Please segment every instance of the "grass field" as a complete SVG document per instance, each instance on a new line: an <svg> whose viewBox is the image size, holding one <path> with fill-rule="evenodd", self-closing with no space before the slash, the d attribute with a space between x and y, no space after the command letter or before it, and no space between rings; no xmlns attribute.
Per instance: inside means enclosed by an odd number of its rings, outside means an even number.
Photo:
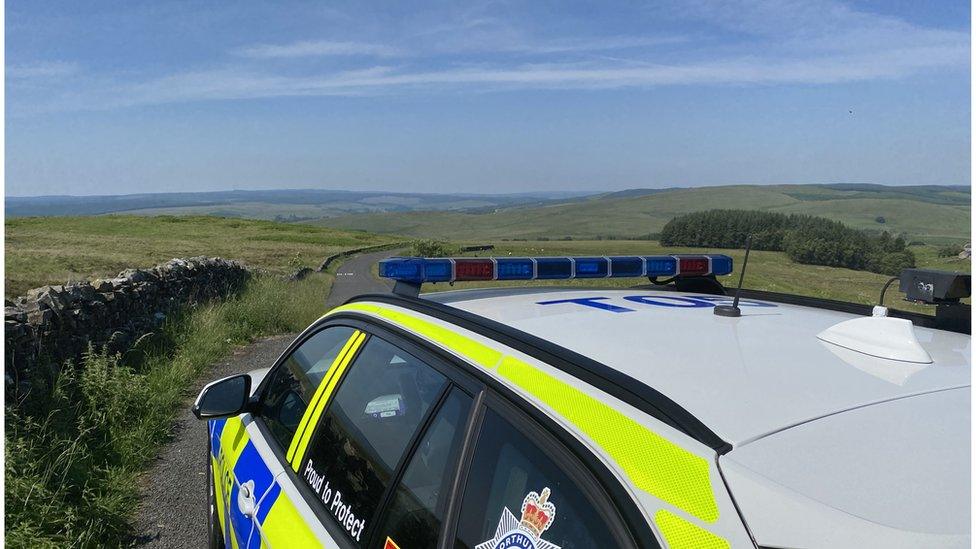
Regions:
<svg viewBox="0 0 976 549"><path fill-rule="evenodd" d="M953 190L927 190L923 188L911 188L911 192L892 187L881 187L842 189L808 185L748 186L735 186L682 189L637 196L615 194L542 207L500 209L489 213L437 212L393 212L344 216L314 222L326 226L416 237L455 240L557 237L592 238L598 236L634 237L658 232L674 216L696 211L718 208L754 209L789 213L802 213L827 217L857 228L907 234L911 240L920 240L930 244L967 242L970 234L970 193ZM875 220L884 217L884 224Z"/></svg>
<svg viewBox="0 0 976 549"><path fill-rule="evenodd" d="M23 295L27 289L47 284L59 284L96 277L113 276L125 268L146 267L177 257L216 256L239 260L274 274L284 274L302 266L316 267L326 256L345 250L394 241L392 237L303 225L251 220L208 217L153 217L112 215L97 217L57 217L8 219L5 223L6 234L5 251L6 266L5 297Z"/></svg>
<svg viewBox="0 0 976 549"><path fill-rule="evenodd" d="M744 286L751 289L798 294L875 305L882 286L890 277L869 272L793 263L783 252L752 251L750 257ZM489 253L495 256L591 255L647 255L681 253L722 253L734 258L734 273L720 280L727 287L736 285L744 254L743 250L675 248L661 246L655 241L604 240L600 241L558 241L492 242L497 247ZM934 246L912 246L918 261L918 266L952 271L971 272L971 261L938 257ZM629 287L642 282L631 279L582 279L567 281L533 281L532 285ZM904 302L895 284L888 292L886 303L890 307L934 314L933 308L914 305ZM524 282L486 282L482 283L464 283L463 287L518 286ZM440 291L454 289L445 284L426 284L423 291Z"/></svg>

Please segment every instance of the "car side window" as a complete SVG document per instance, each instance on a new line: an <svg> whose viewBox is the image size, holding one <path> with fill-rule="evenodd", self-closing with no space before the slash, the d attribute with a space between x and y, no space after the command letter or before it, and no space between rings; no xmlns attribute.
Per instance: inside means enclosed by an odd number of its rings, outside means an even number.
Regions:
<svg viewBox="0 0 976 549"><path fill-rule="evenodd" d="M398 547L419 549L435 547L445 515L454 468L461 445L473 399L459 389L453 388L441 406L410 459L388 507L380 529L379 547L388 547L384 540L389 539Z"/></svg>
<svg viewBox="0 0 976 549"><path fill-rule="evenodd" d="M313 335L296 348L273 372L262 398L260 415L264 420L274 438L282 449L287 449L296 430L318 386L355 330L344 326L337 326L327 328Z"/></svg>
<svg viewBox="0 0 976 549"><path fill-rule="evenodd" d="M365 544L381 499L410 443L447 384L446 378L427 364L375 335L369 338L342 380L323 414L298 473L301 478L316 494L316 500L344 531L350 540L358 544Z"/></svg>
<svg viewBox="0 0 976 549"><path fill-rule="evenodd" d="M462 497L455 544L456 549L473 549L477 547L549 547L553 545L566 549L628 546L615 536L604 514L611 506L605 501L594 501L593 495L585 492L577 475L564 469L556 459L553 450L540 444L538 440L515 427L510 421L490 408L484 418Z"/></svg>

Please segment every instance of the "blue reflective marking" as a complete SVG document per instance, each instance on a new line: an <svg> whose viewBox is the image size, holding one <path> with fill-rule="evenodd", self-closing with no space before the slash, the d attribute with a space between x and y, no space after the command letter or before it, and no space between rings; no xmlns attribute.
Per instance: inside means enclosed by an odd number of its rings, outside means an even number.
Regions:
<svg viewBox="0 0 976 549"><path fill-rule="evenodd" d="M271 509L281 492L281 487L279 483L275 482L269 492L265 495L260 503L256 516L257 519L260 524L264 524L264 522Z"/></svg>
<svg viewBox="0 0 976 549"><path fill-rule="evenodd" d="M252 480L256 483L254 492L257 499L271 487L274 481L274 477L255 447L250 440L234 466L234 473L239 481L245 481Z"/></svg>
<svg viewBox="0 0 976 549"><path fill-rule="evenodd" d="M579 298L538 302L536 303L540 305L547 305L567 303L574 303L616 313L631 312L635 310L620 306L599 302L610 298L606 297L591 297L589 298Z"/></svg>
<svg viewBox="0 0 976 549"><path fill-rule="evenodd" d="M668 296L650 296L636 295L634 296L625 296L623 299L633 302L656 306L686 308L712 307L713 304L693 298ZM661 300L671 300L669 301L663 301Z"/></svg>
<svg viewBox="0 0 976 549"><path fill-rule="evenodd" d="M231 529L237 540L239 548L244 546L249 539L253 525L252 521L241 512L238 503L238 499L240 490L238 482L234 482L229 495L228 508L228 527L233 526Z"/></svg>
<svg viewBox="0 0 976 549"><path fill-rule="evenodd" d="M244 549L260 549L262 543L259 529L256 527L252 527L251 533L250 533L246 544L240 545Z"/></svg>
<svg viewBox="0 0 976 549"><path fill-rule="evenodd" d="M631 296L624 296L623 299L631 302L658 307L689 308L703 308L712 307L718 304L731 304L734 298L726 296L702 296L698 295L674 296L656 296L635 295ZM608 297L585 297L579 298L535 302L539 305L547 305L571 303L616 313L631 312L636 310L629 308L602 302L611 299ZM747 307L778 307L774 304L749 300L740 300L739 305Z"/></svg>
<svg viewBox="0 0 976 549"><path fill-rule="evenodd" d="M215 458L220 452L220 437L224 432L224 426L228 424L226 419L214 419L210 421L210 452Z"/></svg>
<svg viewBox="0 0 976 549"><path fill-rule="evenodd" d="M273 475L251 441L248 442L233 468L235 480L230 497L230 515L241 547L247 547L254 543L260 544L260 536L251 535L251 529L254 524L251 518L247 517L242 513L238 504L238 498L240 490L240 484L250 481L254 483L253 491L255 502L259 502L266 492L275 486ZM270 503L268 507L270 511Z"/></svg>
<svg viewBox="0 0 976 549"><path fill-rule="evenodd" d="M219 454L221 435L226 423L226 419L209 420L211 435L211 454L215 459Z"/></svg>

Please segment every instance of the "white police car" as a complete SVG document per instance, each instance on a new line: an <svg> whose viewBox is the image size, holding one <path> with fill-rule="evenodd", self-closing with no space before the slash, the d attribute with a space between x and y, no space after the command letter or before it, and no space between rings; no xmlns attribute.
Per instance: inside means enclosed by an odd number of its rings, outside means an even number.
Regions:
<svg viewBox="0 0 976 549"><path fill-rule="evenodd" d="M607 258L451 259L392 258L381 263L380 274L398 280L394 294L360 296L311 325L269 369L223 379L205 387L193 408L198 417L210 419L211 546L237 547L325 547L500 549L566 549L622 547L968 547L970 543L970 335L938 328L957 303L963 278L909 280L939 304L939 320L852 305L746 292L737 317L713 277L733 270L728 256ZM679 288L614 290L527 288L454 291L416 297L420 282L620 276L669 277Z"/></svg>

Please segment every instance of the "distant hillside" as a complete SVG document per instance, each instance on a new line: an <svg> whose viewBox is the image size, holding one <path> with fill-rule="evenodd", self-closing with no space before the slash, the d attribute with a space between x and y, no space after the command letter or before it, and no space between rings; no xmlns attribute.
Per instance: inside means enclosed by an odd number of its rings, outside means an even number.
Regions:
<svg viewBox="0 0 976 549"><path fill-rule="evenodd" d="M389 192L367 192L332 190L291 190L230 191L187 193L157 193L105 196L68 196L6 197L6 217L84 215L116 213L190 215L210 215L291 221L297 221L357 213L428 210L492 210L505 207L539 205L577 197L593 193L565 192L547 192L494 195L470 194L432 194Z"/></svg>
<svg viewBox="0 0 976 549"><path fill-rule="evenodd" d="M817 215L840 221L855 228L908 234L910 239L937 242L969 240L971 188L962 186L930 186L892 187L875 185L837 184L833 185L787 185L765 186L750 185L654 190L632 190L538 206L504 208L482 213L434 211L350 215L321 220L315 223L333 227L412 236L459 240L514 238L555 238L632 237L659 232L666 222L676 215L715 208L750 209Z"/></svg>
<svg viewBox="0 0 976 549"><path fill-rule="evenodd" d="M675 215L716 208L754 209L825 216L857 228L907 233L912 238L934 243L969 240L971 188L967 186L923 186L895 187L859 184L735 186L689 188L635 189L597 194L548 192L499 195L471 194L437 194L319 190L286 190L140 194L116 196L92 196L6 197L6 217L84 215L119 213L143 215L206 215L307 223L377 232L446 239L554 238L635 237L657 232Z"/></svg>

